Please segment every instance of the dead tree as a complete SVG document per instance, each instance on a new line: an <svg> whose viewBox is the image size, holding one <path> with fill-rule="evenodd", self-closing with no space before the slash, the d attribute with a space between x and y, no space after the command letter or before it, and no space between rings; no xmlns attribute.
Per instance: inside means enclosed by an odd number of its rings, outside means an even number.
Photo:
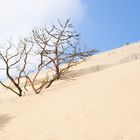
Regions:
<svg viewBox="0 0 140 140"><path fill-rule="evenodd" d="M35 69L33 71L32 69L32 74L28 72L28 74L25 70L24 73L24 75L26 79L26 83L25 86L27 90L27 86L28 82L29 84L32 88L32 89L36 95L37 94L38 94L43 90L47 83L49 83L48 78L48 77L43 78L45 79L40 79L40 75L43 73L41 73L47 66L48 65L52 62L50 61L47 62L49 63L46 63L45 58L43 55L44 54L42 50L43 49L38 48L35 44L32 38L33 37L30 37L25 39L29 46L31 46L28 44L32 44L34 46L32 50L34 57L34 58L36 61L35 60L34 65ZM33 62L32 65L33 67Z"/></svg>
<svg viewBox="0 0 140 140"><path fill-rule="evenodd" d="M31 86L33 90L36 94L38 94L45 88L46 88L50 87L52 83L56 80L60 79L62 75L64 75L71 67L76 65L81 62L87 57L92 55L98 51L94 49L90 50L84 49L81 46L80 39L80 35L76 33L72 24L71 24L69 19L62 23L59 19L57 25L53 25L49 30L47 27L37 28L33 29L33 30L30 37L25 39L22 42L21 40L18 46L16 46L10 42L8 43L8 47L4 48L0 48L0 61L6 66L0 69L4 69L7 77L11 82L14 86L14 88L8 85L1 81L0 82L3 86L10 90L19 96L22 96L23 92L23 86L26 91L28 90L27 84L30 83ZM32 68L28 68L29 62L29 57L31 52L34 54L32 54L36 60L39 59L35 63L35 69L36 70L32 71L32 76L30 72ZM43 70L47 73L51 70L52 74L47 76L43 79L40 79L39 76ZM21 79L23 79L23 77L25 81L22 86L21 84ZM31 67L33 64L32 62Z"/></svg>
<svg viewBox="0 0 140 140"><path fill-rule="evenodd" d="M32 48L28 48L27 45L28 44L24 41L19 41L21 42L17 45L16 45L10 41L9 41L6 46L0 48L0 60L4 67L0 68L0 70L4 70L6 76L6 80L10 80L10 81L13 85L14 86L8 85L7 86L4 82L0 81L1 85L10 90L16 94L20 97L23 95L23 91L21 83L21 80L24 76L25 68L26 70L28 56Z"/></svg>
<svg viewBox="0 0 140 140"><path fill-rule="evenodd" d="M76 65L87 57L92 55L98 51L94 49L90 50L86 50L81 47L80 42L80 35L76 33L72 24L71 24L69 19L65 21L67 22L62 23L59 19L57 26L53 25L51 29L49 30L45 27L39 28L35 28L32 32L32 41L34 42L35 46L39 48L39 52L41 55L41 60L47 68L48 69L52 69L50 70L54 71L54 77L49 81L47 81L46 89L47 88L55 81L55 80L60 79L62 75L70 69L71 67Z"/></svg>
<svg viewBox="0 0 140 140"><path fill-rule="evenodd" d="M26 85L25 86L27 90L27 84L28 82L31 86L34 92L34 93L38 94L43 90L45 86L48 82L48 80L46 76L44 79L40 79L38 78L41 72L45 66L46 64L44 66L44 64L41 60L40 63L36 64L37 66L37 70L36 68L31 76L29 73L24 72L24 74L26 78ZM40 55L42 58L41 54Z"/></svg>

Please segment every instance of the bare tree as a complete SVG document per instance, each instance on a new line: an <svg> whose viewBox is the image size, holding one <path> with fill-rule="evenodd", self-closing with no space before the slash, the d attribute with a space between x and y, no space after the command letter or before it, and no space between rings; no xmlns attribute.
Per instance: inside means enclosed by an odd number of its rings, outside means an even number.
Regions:
<svg viewBox="0 0 140 140"><path fill-rule="evenodd" d="M98 51L94 49L90 50L87 50L81 47L80 42L80 35L76 33L72 24L71 24L69 19L67 19L63 24L59 19L57 26L53 25L49 31L46 27L39 28L35 28L32 32L32 41L35 45L35 46L39 48L39 51L38 51L41 56L41 63L49 69L51 69L55 73L53 78L49 81L47 81L46 89L47 88L54 82L52 81L54 81L61 78L62 75L66 72L73 66L77 65L80 61L78 60L83 60L87 57L92 55Z"/></svg>
<svg viewBox="0 0 140 140"><path fill-rule="evenodd" d="M1 49L0 54L0 59L5 66L6 67L4 67L0 69L4 69L7 77L11 82L14 86L14 88L9 85L6 85L4 82L0 81L1 84L5 87L13 92L19 96L22 96L23 92L23 88L25 89L24 90L28 91L28 83L30 84L33 90L36 94L38 94L44 89L50 87L53 82L59 79L72 67L85 60L85 58L92 55L98 51L94 49L88 50L81 47L80 39L80 35L74 30L74 26L71 24L69 19L68 19L64 22L58 21L57 25L54 25L49 29L46 27L37 28L33 29L33 30L30 37L20 41L19 45L14 45L13 43L9 41L8 43L8 47ZM36 61L35 63L34 61L35 69L31 70L32 68L28 66L30 62L31 62L31 67L34 63L28 60L31 53ZM43 69L46 73L52 72L52 73L42 79L39 78L42 73ZM22 86L21 84L21 79L24 78L24 81Z"/></svg>
<svg viewBox="0 0 140 140"><path fill-rule="evenodd" d="M27 90L27 83L29 82L33 90L36 94L38 94L43 90L45 86L48 82L48 77L46 77L43 79L37 78L39 77L41 72L42 72L43 68L48 64L43 65L45 64L41 61L43 60L40 60L39 63L35 64L36 65L36 69L34 71L32 75L28 73L24 72L24 74L26 78L26 82L25 86ZM40 57L42 57L42 54L40 54Z"/></svg>
<svg viewBox="0 0 140 140"><path fill-rule="evenodd" d="M6 88L10 90L16 94L21 97L23 93L22 85L21 84L21 80L24 76L25 68L26 70L28 56L31 50L32 49L27 47L27 42L25 41L19 41L21 42L17 45L11 42L13 41L8 41L8 46L1 47L0 54L0 60L4 65L4 67L0 68L0 70L4 70L7 78L6 79L8 78L13 85L15 87L13 87L10 85L6 85L4 82L0 81L1 84Z"/></svg>

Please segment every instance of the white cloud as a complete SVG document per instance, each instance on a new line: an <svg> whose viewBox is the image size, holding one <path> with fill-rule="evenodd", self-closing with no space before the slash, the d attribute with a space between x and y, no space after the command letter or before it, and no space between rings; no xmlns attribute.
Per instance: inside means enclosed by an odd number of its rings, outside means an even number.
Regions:
<svg viewBox="0 0 140 140"><path fill-rule="evenodd" d="M29 31L34 27L40 25L51 23L57 19L60 18L60 19L71 18L74 24L80 22L80 20L84 18L86 13L86 10L82 0L0 0L0 40L11 37L16 34L19 35L23 34Z"/></svg>

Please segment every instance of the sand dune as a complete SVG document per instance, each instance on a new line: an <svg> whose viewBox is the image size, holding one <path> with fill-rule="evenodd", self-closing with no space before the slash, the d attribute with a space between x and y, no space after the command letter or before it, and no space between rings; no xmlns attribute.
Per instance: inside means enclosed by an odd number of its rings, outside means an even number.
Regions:
<svg viewBox="0 0 140 140"><path fill-rule="evenodd" d="M30 94L20 98L1 88L0 103L0 140L139 140L140 138L140 63L139 55L140 53L140 43L135 43L129 45L93 56L89 58L83 63L71 69L74 78L73 79L57 81L52 87L46 90L41 95L36 95ZM99 68L99 70L95 70L94 68ZM68 73L68 76L73 76Z"/></svg>

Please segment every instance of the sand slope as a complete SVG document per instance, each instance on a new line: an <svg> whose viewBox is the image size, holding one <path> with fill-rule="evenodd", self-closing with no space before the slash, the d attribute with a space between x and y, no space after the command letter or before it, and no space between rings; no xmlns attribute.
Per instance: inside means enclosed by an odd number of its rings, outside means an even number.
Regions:
<svg viewBox="0 0 140 140"><path fill-rule="evenodd" d="M85 62L72 69L77 72L81 70L87 70L95 65L110 65L110 67L100 70L102 71L94 72L90 71L87 73L74 78L73 80L61 81L56 82L51 88L38 95L27 95L21 98L17 97L5 90L1 89L3 92L0 97L0 140L71 140L140 140L140 61L139 57L140 49L140 43L130 45L120 48L91 57ZM137 58L133 57L134 54L137 54ZM125 59L125 62L120 61Z"/></svg>

